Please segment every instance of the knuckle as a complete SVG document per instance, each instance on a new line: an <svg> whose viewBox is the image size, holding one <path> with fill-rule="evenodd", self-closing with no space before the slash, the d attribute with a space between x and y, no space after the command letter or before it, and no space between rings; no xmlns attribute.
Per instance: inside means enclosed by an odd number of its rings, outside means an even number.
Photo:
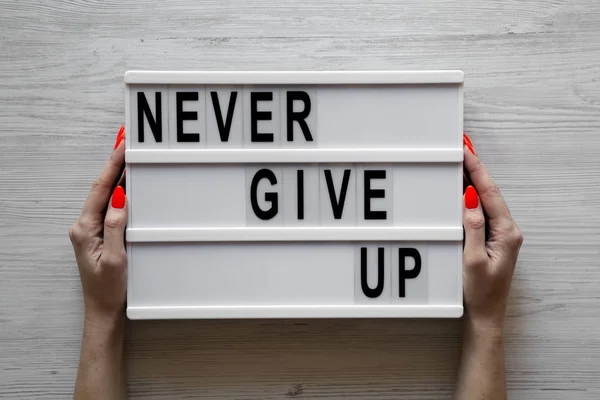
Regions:
<svg viewBox="0 0 600 400"><path fill-rule="evenodd" d="M492 180L491 180L488 185L484 188L483 193L491 196L498 197L502 196L499 188L497 184Z"/></svg>
<svg viewBox="0 0 600 400"><path fill-rule="evenodd" d="M127 261L127 256L125 250L121 251L108 253L103 253L101 259L101 266L104 268L119 268L125 266Z"/></svg>
<svg viewBox="0 0 600 400"><path fill-rule="evenodd" d="M509 239L510 243L514 245L515 247L520 248L523 243L524 238L522 233L520 229L519 229L515 224L509 234Z"/></svg>
<svg viewBox="0 0 600 400"><path fill-rule="evenodd" d="M92 186L92 190L98 189L98 188L102 186L102 182L100 178L97 178L93 181Z"/></svg>
<svg viewBox="0 0 600 400"><path fill-rule="evenodd" d="M107 217L106 219L105 217L104 225L106 229L115 229L120 228L124 225L120 218L112 217Z"/></svg>
<svg viewBox="0 0 600 400"><path fill-rule="evenodd" d="M469 217L468 217L466 221L465 220L466 225L469 230L480 230L484 228L485 226L485 219L483 215L473 215Z"/></svg>
<svg viewBox="0 0 600 400"><path fill-rule="evenodd" d="M83 240L85 236L84 230L81 225L79 221L77 221L70 227L68 233L69 233L69 237L70 239L73 244L80 244Z"/></svg>
<svg viewBox="0 0 600 400"><path fill-rule="evenodd" d="M95 191L96 191L105 187L106 187L106 184L102 178L98 177L99 178L96 178L92 184L92 190Z"/></svg>

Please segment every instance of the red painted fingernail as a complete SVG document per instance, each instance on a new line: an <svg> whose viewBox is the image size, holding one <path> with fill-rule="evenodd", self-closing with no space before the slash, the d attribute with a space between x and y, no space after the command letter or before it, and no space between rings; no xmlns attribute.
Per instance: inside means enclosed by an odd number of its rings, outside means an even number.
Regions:
<svg viewBox="0 0 600 400"><path fill-rule="evenodd" d="M465 141L465 146L469 149L472 154L476 155L476 154L472 145L466 142Z"/></svg>
<svg viewBox="0 0 600 400"><path fill-rule="evenodd" d="M122 186L117 186L114 191L113 193L112 200L112 206L113 208L122 209L125 205L126 198L125 195L124 190Z"/></svg>
<svg viewBox="0 0 600 400"><path fill-rule="evenodd" d="M467 133L463 133L463 141L466 143L470 144L472 147L472 143L470 139L466 134Z"/></svg>
<svg viewBox="0 0 600 400"><path fill-rule="evenodd" d="M124 137L124 129L125 129L124 125L122 125L118 133L114 147L114 149L113 150L117 148L123 139Z"/></svg>
<svg viewBox="0 0 600 400"><path fill-rule="evenodd" d="M474 187L472 186L468 186L465 192L464 200L466 208L469 209L474 209L478 207L478 202L479 202L477 193Z"/></svg>

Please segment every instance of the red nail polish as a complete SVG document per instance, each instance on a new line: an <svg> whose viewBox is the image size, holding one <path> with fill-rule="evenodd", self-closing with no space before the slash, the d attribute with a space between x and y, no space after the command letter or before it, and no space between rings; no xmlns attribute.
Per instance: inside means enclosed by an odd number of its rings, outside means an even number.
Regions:
<svg viewBox="0 0 600 400"><path fill-rule="evenodd" d="M465 143L465 146L469 149L472 154L476 155L476 154L472 145L468 143Z"/></svg>
<svg viewBox="0 0 600 400"><path fill-rule="evenodd" d="M469 137L465 134L467 133L463 133L463 142L470 144L472 146L473 146L471 141Z"/></svg>
<svg viewBox="0 0 600 400"><path fill-rule="evenodd" d="M124 125L122 125L118 133L115 144L113 150L117 148L123 139L124 137Z"/></svg>
<svg viewBox="0 0 600 400"><path fill-rule="evenodd" d="M474 209L478 207L478 202L479 202L477 193L474 187L472 186L468 186L465 192L464 200L466 208L469 209Z"/></svg>
<svg viewBox="0 0 600 400"><path fill-rule="evenodd" d="M122 209L125 205L126 198L125 195L124 190L122 186L117 186L114 191L113 194L112 199L112 203L111 203L113 208Z"/></svg>
<svg viewBox="0 0 600 400"><path fill-rule="evenodd" d="M114 150L118 149L117 148L120 144L123 138L123 136L119 136L121 137L118 137L113 149Z"/></svg>

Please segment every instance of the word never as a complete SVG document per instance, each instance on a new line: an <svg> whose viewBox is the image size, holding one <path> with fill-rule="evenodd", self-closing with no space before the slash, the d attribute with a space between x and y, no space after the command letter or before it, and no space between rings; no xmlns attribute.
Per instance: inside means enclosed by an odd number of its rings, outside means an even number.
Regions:
<svg viewBox="0 0 600 400"><path fill-rule="evenodd" d="M287 134L287 141L292 142L294 138L294 122L298 123L306 141L310 142L314 140L306 119L311 113L311 98L305 91L285 91L285 98L287 122L286 126ZM137 110L138 142L145 142L144 119L146 119L156 142L162 142L163 138L162 126L162 92L155 92L156 115L153 114L144 92L137 92ZM273 102L273 92L266 91L250 92L250 112L251 142L274 142L274 132L258 132L258 121L272 121L272 111L258 110L258 102ZM183 125L184 121L195 121L199 119L197 111L183 111L183 102L199 101L199 91L186 91L184 92L176 92L175 98L176 106L176 120L177 142L200 142L200 133L184 132ZM211 90L210 95L221 142L228 142L239 91L231 91L224 119L219 98L217 92ZM294 111L294 103L297 101L303 102L303 107L301 111Z"/></svg>

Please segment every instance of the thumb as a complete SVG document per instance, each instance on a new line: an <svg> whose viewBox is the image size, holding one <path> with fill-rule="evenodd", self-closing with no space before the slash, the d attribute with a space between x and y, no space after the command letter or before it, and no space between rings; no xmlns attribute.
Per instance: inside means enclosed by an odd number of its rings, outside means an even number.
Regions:
<svg viewBox="0 0 600 400"><path fill-rule="evenodd" d="M122 186L117 186L113 193L110 206L108 207L104 223L104 233L103 258L116 259L124 258L126 256L125 251L124 237L127 220L127 204L125 192Z"/></svg>
<svg viewBox="0 0 600 400"><path fill-rule="evenodd" d="M464 194L463 221L465 232L464 261L466 266L487 262L488 257L485 242L485 219L482 208L480 203L478 194L473 186L468 186Z"/></svg>

